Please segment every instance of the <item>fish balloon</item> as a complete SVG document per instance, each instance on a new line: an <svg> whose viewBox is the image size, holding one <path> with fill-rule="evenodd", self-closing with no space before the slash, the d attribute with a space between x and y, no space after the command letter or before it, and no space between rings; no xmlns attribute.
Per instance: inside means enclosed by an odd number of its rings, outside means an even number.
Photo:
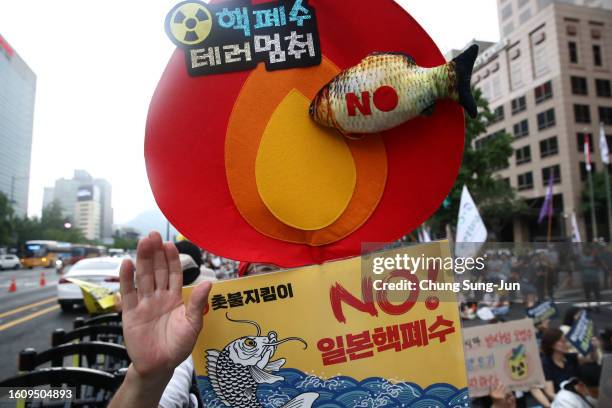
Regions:
<svg viewBox="0 0 612 408"><path fill-rule="evenodd" d="M338 129L343 135L376 133L394 128L421 115L429 116L433 114L436 101L442 99L452 99L460 104L473 119L477 114L477 106L471 91L471 78L474 65L479 49L477 45L473 45L447 64L436 67L426 68L418 66L411 56L401 53L372 53L355 66L343 71L317 93L310 106L310 117L320 125Z"/></svg>

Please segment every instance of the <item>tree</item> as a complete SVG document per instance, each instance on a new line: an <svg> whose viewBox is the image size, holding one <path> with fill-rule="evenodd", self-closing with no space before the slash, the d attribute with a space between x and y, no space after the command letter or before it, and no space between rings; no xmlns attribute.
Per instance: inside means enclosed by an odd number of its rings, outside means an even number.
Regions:
<svg viewBox="0 0 612 408"><path fill-rule="evenodd" d="M80 230L72 225L70 228L66 228L65 224L69 221L63 214L61 204L56 200L43 209L42 216L40 220L41 235L40 239L63 241L73 243L88 243L88 241Z"/></svg>
<svg viewBox="0 0 612 408"><path fill-rule="evenodd" d="M601 236L607 237L608 233L606 219L607 221L607 203L606 178L604 172L595 172L592 174L593 184L594 203L598 228L598 235ZM588 183L586 181L583 188L580 208L583 214L590 220L591 203L590 202L590 191Z"/></svg>
<svg viewBox="0 0 612 408"><path fill-rule="evenodd" d="M499 132L480 140L478 149L474 142L479 136L486 134L487 128L494 119L487 100L482 97L482 92L478 89L473 89L473 94L479 108L477 117L473 119L466 115L466 130L463 162L456 181L443 205L432 217L428 222L432 229L442 235L446 225L456 226L462 190L464 185L468 187L480 211L482 217L490 232L499 240L502 229L511 221L513 217L525 211L527 207L524 201L517 196L516 192L509 184L498 176L494 172L507 167L511 156L513 155L512 136L504 132Z"/></svg>
<svg viewBox="0 0 612 408"><path fill-rule="evenodd" d="M0 246L7 246L13 244L14 224L13 226L14 211L9 199L4 193L0 192Z"/></svg>

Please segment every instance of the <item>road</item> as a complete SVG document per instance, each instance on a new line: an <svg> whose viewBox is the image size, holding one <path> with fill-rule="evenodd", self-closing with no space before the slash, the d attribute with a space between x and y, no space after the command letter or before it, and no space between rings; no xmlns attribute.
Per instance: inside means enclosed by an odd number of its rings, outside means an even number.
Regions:
<svg viewBox="0 0 612 408"><path fill-rule="evenodd" d="M0 379L4 379L17 374L17 358L20 351L28 347L32 347L39 351L50 348L51 333L57 328L62 328L68 331L72 329L73 320L77 317L86 315L86 310L78 309L70 313L62 313L57 302L56 293L56 286L59 278L53 269L37 269L27 270L23 269L15 271L0 271ZM8 291L15 277L16 291L12 293ZM44 274L45 285L41 287L41 274Z"/></svg>

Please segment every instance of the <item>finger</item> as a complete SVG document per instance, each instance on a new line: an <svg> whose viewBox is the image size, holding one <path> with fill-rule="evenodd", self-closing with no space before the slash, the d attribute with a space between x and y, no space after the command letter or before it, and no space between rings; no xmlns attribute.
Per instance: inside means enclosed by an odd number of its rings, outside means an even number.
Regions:
<svg viewBox="0 0 612 408"><path fill-rule="evenodd" d="M176 247L173 243L165 243L164 245L165 257L167 261L169 270L169 291L176 291L180 294L183 284L183 273L178 251Z"/></svg>
<svg viewBox="0 0 612 408"><path fill-rule="evenodd" d="M208 300L208 297L212 287L211 283L207 281L204 281L194 288L191 294L186 311L186 317L192 324L195 329L199 332L202 326L203 312L205 306Z"/></svg>
<svg viewBox="0 0 612 408"><path fill-rule="evenodd" d="M148 236L152 243L153 251L153 266L155 281L155 290L167 290L168 286L168 264L167 262L162 239L160 234L156 232L153 232Z"/></svg>
<svg viewBox="0 0 612 408"><path fill-rule="evenodd" d="M152 295L154 291L153 253L153 248L150 239L147 237L140 240L137 247L136 274L137 295L139 300L145 297L148 297Z"/></svg>
<svg viewBox="0 0 612 408"><path fill-rule="evenodd" d="M120 289L123 306L123 310L127 311L137 306L138 300L134 284L134 270L135 268L133 262L129 259L124 259L121 265L120 270Z"/></svg>

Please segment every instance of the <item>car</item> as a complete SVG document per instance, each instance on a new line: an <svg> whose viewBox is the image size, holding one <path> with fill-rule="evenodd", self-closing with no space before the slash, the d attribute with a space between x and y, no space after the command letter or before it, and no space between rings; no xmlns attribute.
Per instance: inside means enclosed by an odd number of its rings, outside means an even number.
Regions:
<svg viewBox="0 0 612 408"><path fill-rule="evenodd" d="M71 278L78 279L90 283L104 287L114 292L119 292L119 276L120 266L124 258L112 257L98 257L94 258L87 258L79 261L70 268L60 279L57 286L58 302L63 311L69 311L73 309L75 305L84 305L82 292L79 286L68 280Z"/></svg>
<svg viewBox="0 0 612 408"><path fill-rule="evenodd" d="M16 270L20 268L21 264L20 259L15 255L10 254L6 255L0 255L0 270L7 269L12 269Z"/></svg>

